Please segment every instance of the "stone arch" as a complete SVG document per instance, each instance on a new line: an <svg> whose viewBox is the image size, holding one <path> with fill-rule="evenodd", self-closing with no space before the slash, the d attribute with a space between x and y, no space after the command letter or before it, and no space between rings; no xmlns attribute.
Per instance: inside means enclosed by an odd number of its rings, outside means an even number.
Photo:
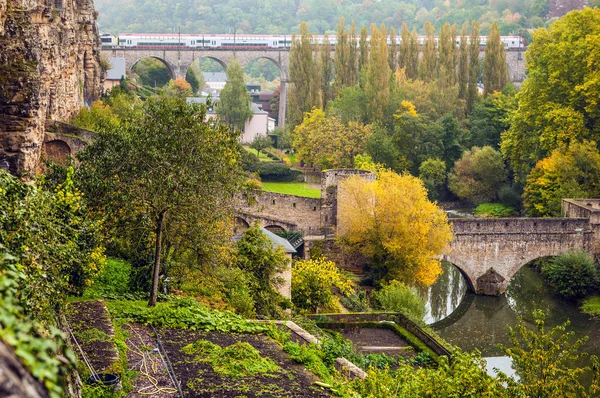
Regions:
<svg viewBox="0 0 600 398"><path fill-rule="evenodd" d="M149 55L151 56L147 56L141 57L137 59L133 62L129 68L131 72L134 72L135 67L138 63L144 59L153 58L158 60L168 69L170 76L172 80L176 79L177 75L175 66L171 65L169 62L162 58L157 56Z"/></svg>
<svg viewBox="0 0 600 398"><path fill-rule="evenodd" d="M43 149L44 157L48 160L59 165L64 166L68 165L70 159L72 155L71 147L64 141L56 139L54 140L48 141L43 144Z"/></svg>
<svg viewBox="0 0 600 398"><path fill-rule="evenodd" d="M250 224L243 218L237 215L234 219L234 233L236 234L243 233L246 229L250 228Z"/></svg>
<svg viewBox="0 0 600 398"><path fill-rule="evenodd" d="M286 232L285 228L279 225L272 224L267 226L264 228L270 231L270 232L277 233Z"/></svg>
<svg viewBox="0 0 600 398"><path fill-rule="evenodd" d="M181 65L181 77L186 78L187 74L188 71L193 63L198 61L198 62L202 59L208 59L212 60L216 62L223 68L223 72L226 72L228 63L222 59L218 57L209 55L200 55L202 56L195 57L190 61Z"/></svg>
<svg viewBox="0 0 600 398"><path fill-rule="evenodd" d="M451 257L446 255L441 258L451 264L458 270L465 280L467 285L468 291L472 292L476 292L475 285L475 279L466 271L469 269L465 264L461 264L460 260L454 259Z"/></svg>
<svg viewBox="0 0 600 398"><path fill-rule="evenodd" d="M266 55L261 55L252 58L248 58L248 59L240 63L242 67L243 68L244 68L251 62L255 60L261 59L265 59L271 61L279 69L280 73L280 80L283 81L287 81L289 80L288 71L284 67L280 61L273 57Z"/></svg>

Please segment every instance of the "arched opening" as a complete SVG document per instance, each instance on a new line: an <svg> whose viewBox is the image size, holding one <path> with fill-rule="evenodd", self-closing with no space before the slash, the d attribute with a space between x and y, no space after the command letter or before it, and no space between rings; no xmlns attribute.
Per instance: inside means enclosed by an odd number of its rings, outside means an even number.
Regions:
<svg viewBox="0 0 600 398"><path fill-rule="evenodd" d="M175 79L175 74L171 66L163 59L156 57L147 57L136 61L131 67L132 77L134 81L145 90L155 91L158 89L163 87L168 84L170 80Z"/></svg>
<svg viewBox="0 0 600 398"><path fill-rule="evenodd" d="M193 95L197 97L204 97L210 95L217 97L224 86L226 82L226 65L224 61L213 57L202 57L194 60L187 69L185 74L185 78L192 88Z"/></svg>
<svg viewBox="0 0 600 398"><path fill-rule="evenodd" d="M426 323L434 323L446 318L458 308L467 296L473 295L473 287L471 282L464 272L459 267L448 261L441 261L442 272L435 283L427 288L422 293L426 301L426 307L427 313L425 319Z"/></svg>
<svg viewBox="0 0 600 398"><path fill-rule="evenodd" d="M267 57L258 57L251 60L244 65L244 70L248 89L252 98L252 102L257 105L260 109L268 113L268 117L273 120L273 125L269 131L274 130L275 125L279 125L279 106L282 80L287 81L287 77L286 72L282 66L277 60Z"/></svg>
<svg viewBox="0 0 600 398"><path fill-rule="evenodd" d="M234 233L236 234L240 234L250 227L250 224L244 219L240 217L235 217L234 222Z"/></svg>
<svg viewBox="0 0 600 398"><path fill-rule="evenodd" d="M45 159L61 166L67 166L72 155L71 150L68 144L61 140L54 140L43 143L43 151Z"/></svg>
<svg viewBox="0 0 600 398"><path fill-rule="evenodd" d="M278 225L269 225L264 228L276 234L285 232L285 229L282 227Z"/></svg>

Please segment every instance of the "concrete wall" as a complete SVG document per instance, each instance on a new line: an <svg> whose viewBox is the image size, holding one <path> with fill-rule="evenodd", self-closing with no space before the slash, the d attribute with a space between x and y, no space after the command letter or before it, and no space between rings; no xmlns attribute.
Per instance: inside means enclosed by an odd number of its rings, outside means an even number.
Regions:
<svg viewBox="0 0 600 398"><path fill-rule="evenodd" d="M268 131L268 114L254 114L250 120L245 123L243 134L241 139L243 143L249 143L253 141L258 135L266 136Z"/></svg>

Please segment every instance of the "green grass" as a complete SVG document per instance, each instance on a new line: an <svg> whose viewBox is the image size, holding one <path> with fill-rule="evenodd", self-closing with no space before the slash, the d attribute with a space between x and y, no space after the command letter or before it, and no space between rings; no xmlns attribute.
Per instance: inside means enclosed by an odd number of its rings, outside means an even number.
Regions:
<svg viewBox="0 0 600 398"><path fill-rule="evenodd" d="M581 307L583 311L584 312L591 315L600 316L600 296L590 296L584 300L582 305Z"/></svg>
<svg viewBox="0 0 600 398"><path fill-rule="evenodd" d="M263 190L267 192L271 192L298 196L312 198L321 198L321 190L317 188L310 188L307 183L299 182L262 182Z"/></svg>
<svg viewBox="0 0 600 398"><path fill-rule="evenodd" d="M512 217L518 215L517 211L513 207L505 206L499 203L480 203L475 210L475 214L478 216L483 216L500 217L498 218L507 217Z"/></svg>
<svg viewBox="0 0 600 398"><path fill-rule="evenodd" d="M243 146L244 149L248 152L257 156L260 162L273 162L273 159L269 158L264 151L261 151L260 154L254 149L253 149L248 146Z"/></svg>

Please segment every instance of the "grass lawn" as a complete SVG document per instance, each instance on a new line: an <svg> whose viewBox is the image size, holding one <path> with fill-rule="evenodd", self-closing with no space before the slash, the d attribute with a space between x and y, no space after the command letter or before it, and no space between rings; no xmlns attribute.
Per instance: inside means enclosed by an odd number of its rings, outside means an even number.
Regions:
<svg viewBox="0 0 600 398"><path fill-rule="evenodd" d="M262 182L263 190L267 192L272 192L277 193L294 195L303 197L316 198L321 198L321 193L320 189L316 188L311 188L307 183L299 182Z"/></svg>
<svg viewBox="0 0 600 398"><path fill-rule="evenodd" d="M587 314L599 316L600 314L600 296L590 296L583 301L582 310Z"/></svg>
<svg viewBox="0 0 600 398"><path fill-rule="evenodd" d="M255 149L253 149L247 146L243 146L243 147L246 151L255 155L259 158L259 161L264 162L273 162L273 160L267 156L265 152L263 151L261 151L259 155Z"/></svg>

